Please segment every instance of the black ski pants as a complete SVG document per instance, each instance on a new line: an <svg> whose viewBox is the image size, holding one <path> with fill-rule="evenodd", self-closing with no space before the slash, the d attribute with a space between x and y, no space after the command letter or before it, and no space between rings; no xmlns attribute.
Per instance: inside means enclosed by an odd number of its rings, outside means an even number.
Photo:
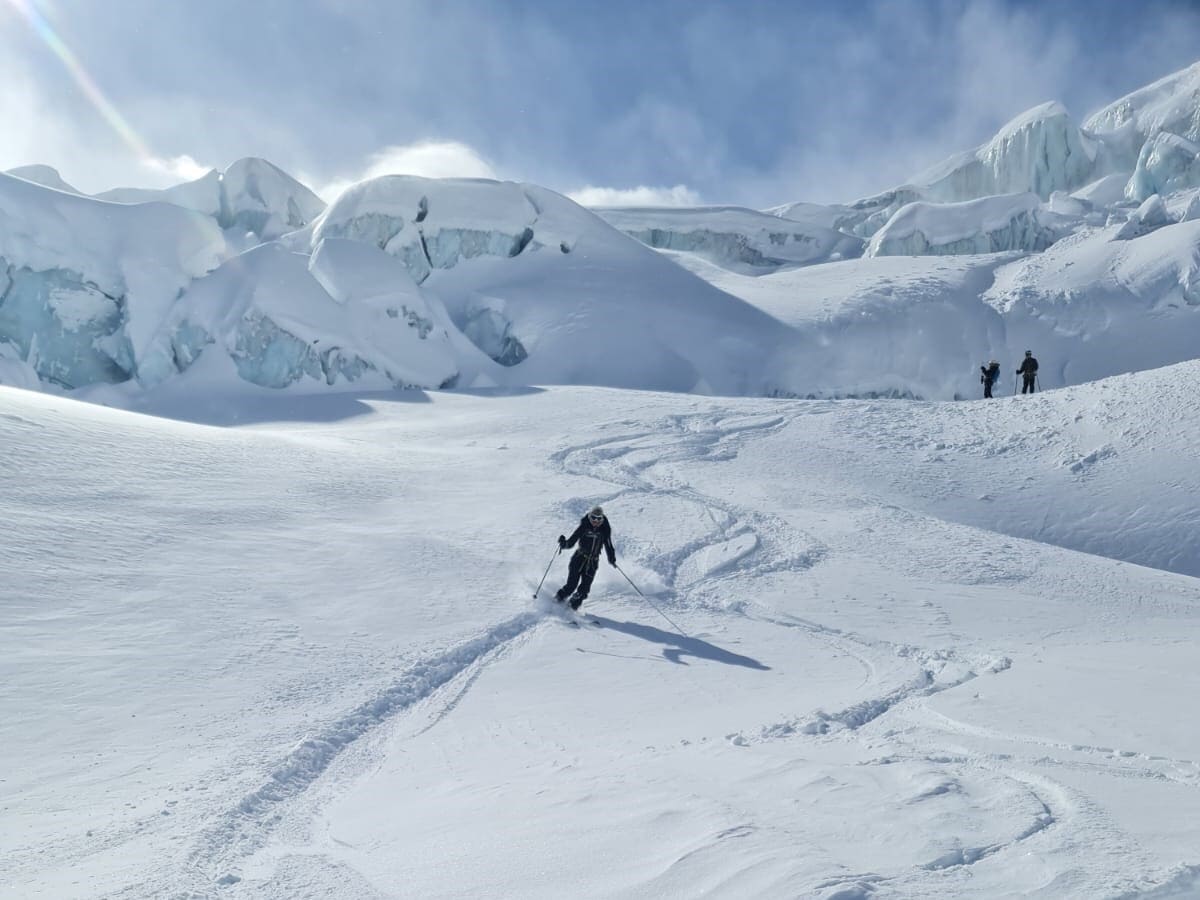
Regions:
<svg viewBox="0 0 1200 900"><path fill-rule="evenodd" d="M566 583L557 593L558 599L565 599L574 592L582 599L587 597L599 566L599 556L589 557L583 553L577 552L570 559L568 579Z"/></svg>
<svg viewBox="0 0 1200 900"><path fill-rule="evenodd" d="M1030 373L1023 374L1022 394L1031 393L1035 393L1035 384L1036 374Z"/></svg>
<svg viewBox="0 0 1200 900"><path fill-rule="evenodd" d="M993 386L991 381L984 380L984 398L993 398L992 388Z"/></svg>

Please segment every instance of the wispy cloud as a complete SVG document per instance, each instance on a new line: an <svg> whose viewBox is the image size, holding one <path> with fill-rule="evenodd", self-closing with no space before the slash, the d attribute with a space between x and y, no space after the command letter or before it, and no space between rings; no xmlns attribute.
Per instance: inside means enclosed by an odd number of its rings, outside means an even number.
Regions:
<svg viewBox="0 0 1200 900"><path fill-rule="evenodd" d="M317 193L329 203L348 187L360 181L391 174L412 175L433 178L499 178L497 172L477 151L463 143L452 141L422 141L406 145L388 147L372 155L362 170L353 176L338 178L319 186Z"/></svg>
<svg viewBox="0 0 1200 900"><path fill-rule="evenodd" d="M202 165L190 156L185 154L169 158L149 157L141 160L141 164L146 170L175 178L181 181L193 181L205 175L214 167Z"/></svg>

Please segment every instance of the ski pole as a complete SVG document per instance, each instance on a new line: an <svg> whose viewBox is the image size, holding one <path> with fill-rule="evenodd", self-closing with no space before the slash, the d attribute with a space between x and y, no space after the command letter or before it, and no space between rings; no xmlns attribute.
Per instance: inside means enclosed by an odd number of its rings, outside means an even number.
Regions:
<svg viewBox="0 0 1200 900"><path fill-rule="evenodd" d="M621 567L614 562L614 567L624 576L638 594L647 602L682 636L690 640L690 637L653 602L641 592Z"/></svg>
<svg viewBox="0 0 1200 900"><path fill-rule="evenodd" d="M560 546L552 557L542 578L534 592L533 599L537 599L541 587L544 582L555 559L562 551L562 547Z"/></svg>

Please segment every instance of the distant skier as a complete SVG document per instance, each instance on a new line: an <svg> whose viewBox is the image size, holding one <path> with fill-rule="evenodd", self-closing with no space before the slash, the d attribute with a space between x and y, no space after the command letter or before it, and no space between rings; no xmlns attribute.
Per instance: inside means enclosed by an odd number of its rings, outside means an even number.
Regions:
<svg viewBox="0 0 1200 900"><path fill-rule="evenodd" d="M999 377L1000 371L1000 366L997 360L993 359L985 366L981 366L981 382L984 386L984 398L993 398L993 387Z"/></svg>
<svg viewBox="0 0 1200 900"><path fill-rule="evenodd" d="M616 556L611 540L611 528L602 508L596 505L581 520L578 526L569 538L560 534L558 541L560 548L567 549L578 544L578 548L570 559L568 581L556 594L557 602L563 602L568 599L572 609L576 611L587 596L598 569L601 550L605 551L610 565L616 566Z"/></svg>
<svg viewBox="0 0 1200 900"><path fill-rule="evenodd" d="M1021 393L1023 394L1035 392L1035 385L1038 368L1038 361L1032 354L1032 350L1026 350L1024 359L1020 367L1015 371L1019 374L1023 376L1023 381Z"/></svg>

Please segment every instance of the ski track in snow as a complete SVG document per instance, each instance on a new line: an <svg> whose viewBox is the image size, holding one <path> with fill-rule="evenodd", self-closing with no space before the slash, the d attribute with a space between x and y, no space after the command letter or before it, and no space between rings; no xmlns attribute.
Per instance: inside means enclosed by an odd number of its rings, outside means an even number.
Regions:
<svg viewBox="0 0 1200 900"><path fill-rule="evenodd" d="M607 482L616 489L599 499L626 507L669 500L692 505L711 526L701 535L672 546L621 536L622 549L659 578L665 589L652 593L655 602L674 612L696 612L749 618L783 628L792 628L858 662L863 669L862 700L839 709L817 709L723 737L738 748L779 741L850 741L877 752L865 766L910 762L945 769L949 792L969 778L1007 784L1022 792L1032 813L1025 825L1005 837L978 845L949 847L906 873L850 875L811 886L825 898L868 898L882 891L922 891L932 873L944 876L1037 842L1056 850L1115 859L1110 885L1123 873L1131 892L1122 897L1174 897L1200 882L1200 867L1156 874L1144 853L1081 794L1051 777L1057 769L1117 777L1165 780L1192 787L1200 786L1200 763L1146 753L1012 735L959 722L929 707L929 698L984 676L1004 672L1012 663L1008 657L953 648L932 650L874 638L727 597L732 583L751 595L754 579L782 571L803 575L831 555L828 545L781 519L699 491L676 476L671 466L732 459L747 441L775 433L794 420L786 415L695 414L671 415L650 430L610 425L617 434L558 450L548 460L561 474ZM195 844L189 859L190 889L175 895L200 898L239 882L240 863L262 847L284 816L284 805L304 794L351 744L411 711L417 704L441 697L441 705L409 740L444 721L490 664L515 650L537 625L557 619L529 610L447 649L434 651L408 666L382 692L299 741L237 805L216 816ZM1008 741L1031 749L1020 754L975 753L953 741L973 738ZM595 498L573 498L560 506L567 519ZM911 518L909 511L881 502L872 514ZM1011 579L1012 568L1000 560L996 574ZM1107 456L1079 460L1085 467Z"/></svg>
<svg viewBox="0 0 1200 900"><path fill-rule="evenodd" d="M300 741L287 756L268 773L265 781L219 818L218 822L206 829L191 857L189 868L199 876L195 889L237 883L237 862L263 846L268 835L281 818L280 805L300 795L324 773L343 750L364 735L429 698L469 671L471 680L478 675L470 670L500 656L544 619L534 612L525 612L489 629L485 633L422 659L406 668L394 683L373 698ZM434 724L452 710L463 694L460 690L435 717ZM187 891L180 896L197 896Z"/></svg>
<svg viewBox="0 0 1200 900"><path fill-rule="evenodd" d="M787 416L730 416L714 415L672 415L655 430L623 433L557 451L550 459L565 474L603 480L619 488L602 502L670 497L689 501L704 511L714 526L707 534L668 550L640 545L638 558L661 578L667 590L656 598L672 607L747 615L782 626L799 628L864 665L867 683L877 679L873 658L906 657L918 667L911 680L837 711L813 713L762 726L757 734L732 733L725 736L735 746L787 739L852 739L893 712L905 711L921 725L899 736L888 728L884 740L894 745L886 763L908 759L999 779L1021 787L1037 812L1021 830L1000 841L973 847L955 847L917 867L924 872L965 871L981 861L1017 851L1032 839L1047 842L1065 852L1120 860L1105 881L1114 885L1138 867L1151 888L1127 896L1173 896L1171 884L1188 887L1200 882L1192 868L1157 877L1146 853L1085 796L1046 774L1060 768L1092 771L1110 777L1165 779L1198 787L1197 764L1138 753L1026 738L1058 754L1021 757L993 754L938 755L929 748L945 746L949 737L974 730L927 707L926 699L985 675L1003 672L1013 664L1009 657L969 653L963 660L955 650L934 651L880 641L803 619L707 600L725 582L785 570L801 573L827 558L829 547L778 519L699 492L658 469L665 463L731 459L745 440L786 427ZM920 890L929 886L916 874L886 877L874 873L825 884L829 898L865 898L888 886ZM1116 451L1105 445L1095 451L1062 461L1063 466L1079 477ZM982 567L976 580L988 584L990 568L1003 580L1015 577L1004 559ZM1068 751L1104 757L1103 761L1075 762L1060 757ZM912 514L889 503L877 504L886 514L912 518ZM576 497L561 509L568 516L588 501ZM982 737L1022 740L983 729L973 729ZM1134 760L1156 763L1154 769L1134 764ZM869 741L880 741L876 728Z"/></svg>
<svg viewBox="0 0 1200 900"><path fill-rule="evenodd" d="M631 494L647 502L667 497L693 503L714 525L709 533L669 549L634 543L641 564L654 571L671 591L659 598L677 607L684 592L690 596L688 606L730 611L728 603L703 601L706 594L716 593L720 583L729 579L742 580L782 570L798 571L810 568L826 557L827 548L810 535L802 534L781 519L701 493L670 475L650 471L664 464L730 460L744 441L779 429L787 424L787 417L776 415L729 415L720 413L670 416L652 430L623 434L559 450L550 459L565 474L602 480L619 487L602 502L620 499L628 506ZM562 505L564 516L586 504L580 497ZM805 548L797 553L791 547Z"/></svg>

